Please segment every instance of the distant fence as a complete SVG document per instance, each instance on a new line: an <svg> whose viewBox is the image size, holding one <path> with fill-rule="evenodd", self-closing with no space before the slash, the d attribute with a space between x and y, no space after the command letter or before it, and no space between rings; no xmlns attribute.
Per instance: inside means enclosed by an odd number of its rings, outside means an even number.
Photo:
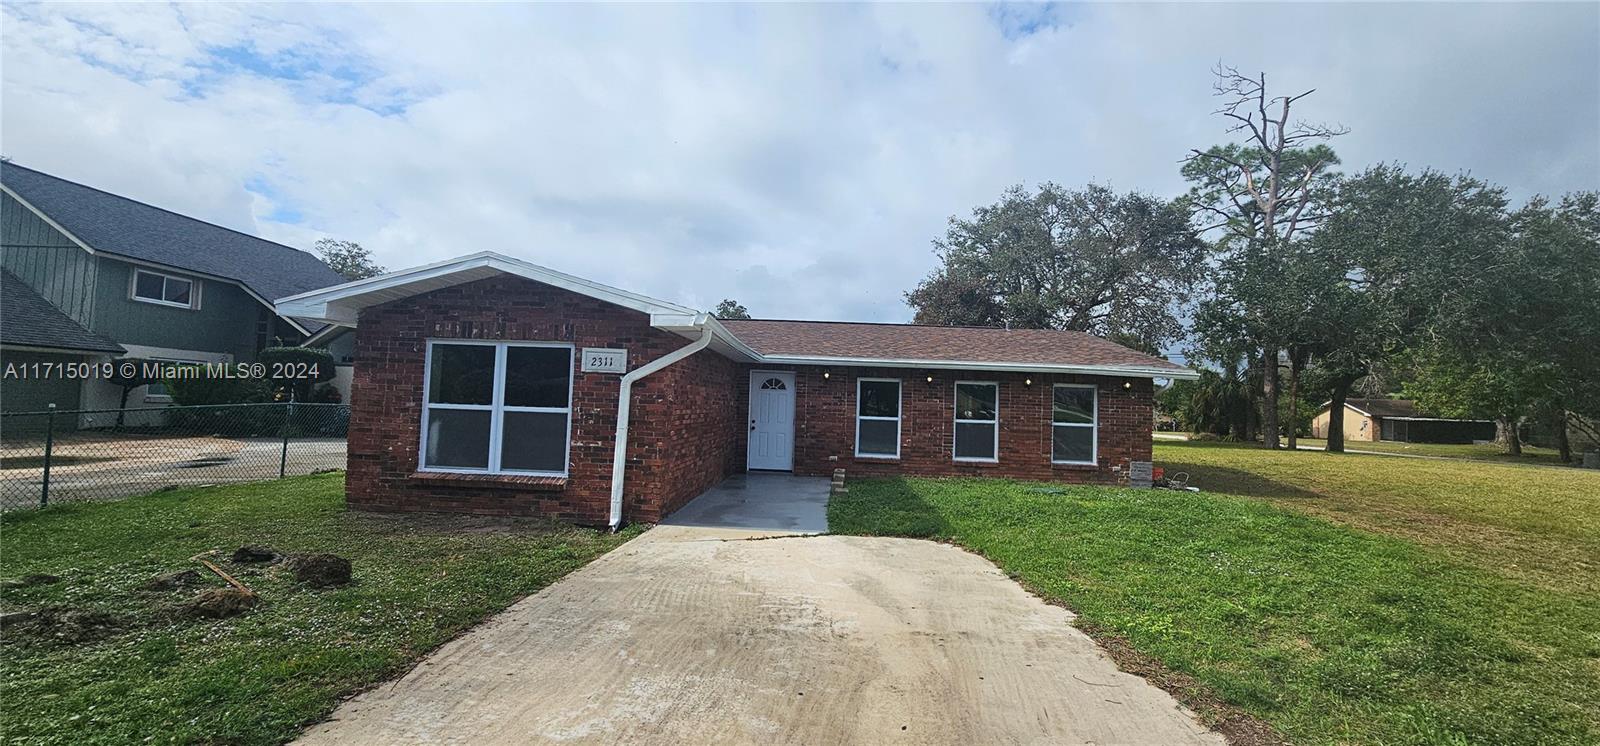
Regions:
<svg viewBox="0 0 1600 746"><path fill-rule="evenodd" d="M263 480L344 468L349 409L345 404L281 402L274 403L89 410L54 410L0 414L0 510L37 507L63 502L115 499L171 487Z"/></svg>

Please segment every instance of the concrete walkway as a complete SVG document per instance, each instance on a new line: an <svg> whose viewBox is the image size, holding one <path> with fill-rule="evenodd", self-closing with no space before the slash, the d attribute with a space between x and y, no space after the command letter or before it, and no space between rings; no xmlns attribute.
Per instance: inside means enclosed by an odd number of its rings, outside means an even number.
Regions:
<svg viewBox="0 0 1600 746"><path fill-rule="evenodd" d="M826 509L830 486L829 479L773 473L749 473L728 478L668 517L657 529L669 528L676 534L688 529L696 537L730 539L822 534L828 530Z"/></svg>
<svg viewBox="0 0 1600 746"><path fill-rule="evenodd" d="M961 744L982 743L1223 744L1168 695L1139 678L1121 672L1089 638L1071 626L1072 614L1031 596L989 562L954 547L918 540L818 536L749 541L728 538L821 530L827 482L754 475L711 491L659 526L444 646L403 678L355 698L302 738L304 744L630 743Z"/></svg>

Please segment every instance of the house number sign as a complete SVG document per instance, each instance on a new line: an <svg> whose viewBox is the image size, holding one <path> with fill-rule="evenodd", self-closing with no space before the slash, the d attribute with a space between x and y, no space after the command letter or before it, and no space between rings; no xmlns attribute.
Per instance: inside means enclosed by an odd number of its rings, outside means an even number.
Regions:
<svg viewBox="0 0 1600 746"><path fill-rule="evenodd" d="M582 354L581 371L586 372L613 373L621 374L627 371L627 353L626 349L602 348L582 348Z"/></svg>

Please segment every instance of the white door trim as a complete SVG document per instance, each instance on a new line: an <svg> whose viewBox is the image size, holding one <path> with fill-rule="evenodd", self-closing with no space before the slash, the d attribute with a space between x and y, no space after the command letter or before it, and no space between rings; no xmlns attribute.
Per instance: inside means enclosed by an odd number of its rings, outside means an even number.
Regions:
<svg viewBox="0 0 1600 746"><path fill-rule="evenodd" d="M796 398L795 373L791 371L767 370L751 370L748 383L749 395L747 418L747 471L758 470L792 471L793 465ZM787 388L786 407L787 431L779 433L783 436L780 446L781 454L767 454L763 456L757 455L758 438L754 437L758 427L756 408L760 383L772 377L780 378ZM769 438L767 445L772 445Z"/></svg>

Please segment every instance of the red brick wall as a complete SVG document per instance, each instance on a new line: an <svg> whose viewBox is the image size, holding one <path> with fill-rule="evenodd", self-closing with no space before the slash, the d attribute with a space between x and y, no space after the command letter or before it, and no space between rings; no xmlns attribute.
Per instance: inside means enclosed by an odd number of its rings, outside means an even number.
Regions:
<svg viewBox="0 0 1600 746"><path fill-rule="evenodd" d="M350 507L386 511L437 511L494 514L539 514L587 524L603 524L608 519L610 480L620 374L578 373L575 359L569 477L565 480L529 477L417 474L426 339L473 339L571 342L575 347L626 347L630 371L690 342L684 338L651 328L646 315L563 290L508 276L473 282L367 309L360 315L352 386L347 495ZM634 385L623 515L629 521L655 521L744 463L739 418L725 392L737 373L735 365L712 352L701 352ZM672 412L693 412L688 418L671 417Z"/></svg>
<svg viewBox="0 0 1600 746"><path fill-rule="evenodd" d="M745 453L740 414L734 409L730 391L739 386L743 376L740 366L712 351L703 351L635 383L630 428L630 466L625 491L625 513L631 521L657 522L730 474L743 470ZM635 485L635 460L644 466L645 485Z"/></svg>
<svg viewBox="0 0 1600 746"><path fill-rule="evenodd" d="M348 504L358 509L545 515L586 524L603 524L608 518L611 463L620 375L574 372L572 440L568 479L417 473L426 339L565 341L575 346L628 348L630 371L688 343L684 338L650 328L646 315L520 278L500 277L460 285L363 311L357 331L347 487ZM796 474L824 475L841 466L851 474L984 475L1076 482L1113 482L1111 467L1129 460L1150 460L1152 391L1149 379L937 371L929 384L926 370L777 367L796 371ZM707 350L638 382L634 389L623 516L630 521L657 522L726 475L744 470L750 365L737 364ZM1066 466L1050 464L1051 383L1096 383L1099 389L1099 466ZM856 376L901 378L903 383L901 458L892 460L854 458ZM952 461L954 380L1000 382L1000 460L995 464Z"/></svg>
<svg viewBox="0 0 1600 746"><path fill-rule="evenodd" d="M1068 482L1116 482L1110 467L1132 460L1151 461L1153 389L1150 379L1087 376L896 369L794 366L760 366L764 369L796 371L795 473L821 476L843 466L851 476L896 474L946 476L992 476ZM1056 383L1096 384L1098 392L1098 466L1051 464L1051 447L1052 385ZM856 377L897 378L902 380L901 451L899 460L855 458ZM954 462L953 457L954 382L960 380L999 382L999 463ZM739 391L738 412L748 412L748 374Z"/></svg>

